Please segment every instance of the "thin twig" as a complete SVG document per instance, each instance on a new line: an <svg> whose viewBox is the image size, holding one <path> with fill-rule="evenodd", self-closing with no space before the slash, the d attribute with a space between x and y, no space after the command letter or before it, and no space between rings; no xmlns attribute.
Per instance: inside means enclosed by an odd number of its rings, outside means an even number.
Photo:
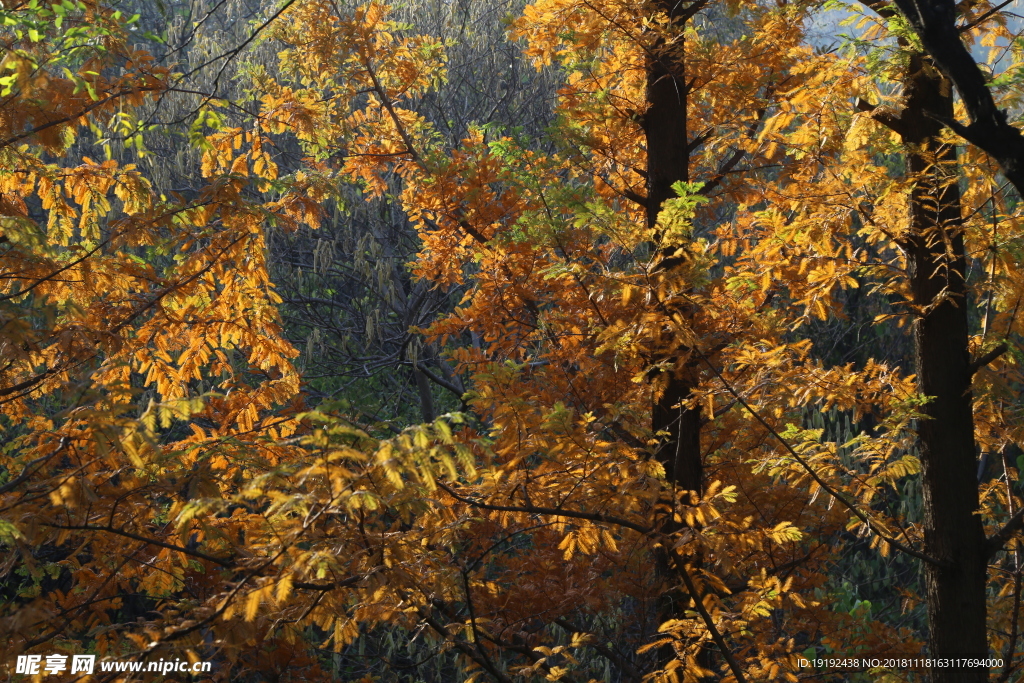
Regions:
<svg viewBox="0 0 1024 683"><path fill-rule="evenodd" d="M700 359L721 382L726 389L742 407L772 435L807 472L819 486L848 509L882 540L891 546L909 555L938 567L946 567L946 564L922 552L903 544L883 531L869 517L826 482L821 477L799 453L741 397L716 368L698 350L693 349Z"/></svg>
<svg viewBox="0 0 1024 683"><path fill-rule="evenodd" d="M20 475L6 484L0 487L0 494L6 493L12 490L27 480L41 468L44 464L66 448L69 442L68 436L64 436L60 440L57 448L49 454L40 457L28 463Z"/></svg>
<svg viewBox="0 0 1024 683"><path fill-rule="evenodd" d="M520 512L535 514L543 514L612 524L633 530L645 535L656 534L655 530L629 520L607 514L530 505L522 506L509 506L495 505L463 497L459 495L442 482L438 480L436 484L454 498L469 505L483 509L497 511Z"/></svg>

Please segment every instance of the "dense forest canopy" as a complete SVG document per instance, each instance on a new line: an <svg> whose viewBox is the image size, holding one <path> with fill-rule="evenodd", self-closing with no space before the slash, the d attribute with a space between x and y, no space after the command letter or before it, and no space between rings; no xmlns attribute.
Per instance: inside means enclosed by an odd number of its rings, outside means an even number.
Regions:
<svg viewBox="0 0 1024 683"><path fill-rule="evenodd" d="M1024 177L1024 49L1014 2L715 0L413 0L392 4L312 0L1 0L0 66L0 665L10 679L271 681L574 682L1015 681L1024 677L1022 529ZM89 670L63 663L91 655Z"/></svg>

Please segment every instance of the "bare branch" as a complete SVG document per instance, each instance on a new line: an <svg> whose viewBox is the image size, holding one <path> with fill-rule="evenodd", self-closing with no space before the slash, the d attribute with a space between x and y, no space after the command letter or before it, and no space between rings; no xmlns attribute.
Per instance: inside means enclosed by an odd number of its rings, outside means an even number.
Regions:
<svg viewBox="0 0 1024 683"><path fill-rule="evenodd" d="M1001 343L996 347L970 363L969 370L971 377L980 369L990 364L1008 351L1008 347L1006 343Z"/></svg>
<svg viewBox="0 0 1024 683"><path fill-rule="evenodd" d="M0 487L0 494L7 493L23 483L27 480L47 462L66 448L69 442L68 437L64 436L60 440L56 449L48 454L35 459L28 463L20 475L6 484Z"/></svg>
<svg viewBox="0 0 1024 683"><path fill-rule="evenodd" d="M454 498L459 501L478 508L497 511L521 512L533 514L543 514L612 524L633 530L645 535L650 535L656 532L652 529L626 519L607 514L528 505L524 506L506 506L489 504L460 496L442 482L438 480L436 484Z"/></svg>
<svg viewBox="0 0 1024 683"><path fill-rule="evenodd" d="M1024 528L1024 508L1021 508L996 532L986 540L988 555L990 558L996 553L1002 550L1005 545L1013 536L1018 531Z"/></svg>

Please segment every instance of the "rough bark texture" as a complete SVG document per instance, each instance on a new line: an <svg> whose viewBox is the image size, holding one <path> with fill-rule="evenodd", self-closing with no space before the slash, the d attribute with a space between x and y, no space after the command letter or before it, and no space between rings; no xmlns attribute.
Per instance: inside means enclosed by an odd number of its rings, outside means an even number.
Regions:
<svg viewBox="0 0 1024 683"><path fill-rule="evenodd" d="M912 232L905 245L909 258L913 302L920 312L914 328L915 361L920 393L931 398L918 425L923 472L925 552L944 566L925 564L930 656L987 658L986 609L987 552L983 526L977 514L979 498L976 476L977 463L973 424L965 276L966 265L955 147L938 143L942 125L937 119L953 117L952 84L922 55L912 57L906 84L906 107L899 121L899 131L908 148L908 168L918 182L912 196ZM936 668L932 672L933 683L967 683L988 681L988 669Z"/></svg>

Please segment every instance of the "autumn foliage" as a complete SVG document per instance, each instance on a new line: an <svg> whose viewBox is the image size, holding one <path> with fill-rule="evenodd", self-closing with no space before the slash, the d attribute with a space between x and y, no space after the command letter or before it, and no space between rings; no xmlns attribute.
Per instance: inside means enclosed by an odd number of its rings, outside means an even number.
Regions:
<svg viewBox="0 0 1024 683"><path fill-rule="evenodd" d="M163 187L147 158L143 112L182 91L183 68L136 48L129 15L90 1L4 3L0 111L0 541L0 667L24 653L95 653L103 660L211 660L213 679L254 681L403 676L399 649L435 657L444 680L693 681L846 680L925 680L925 668L845 672L807 669L799 660L830 655L946 655L943 629L965 617L945 612L953 565L969 551L979 571L968 611L981 622L959 653L1002 662L949 680L1014 680L1020 670L1020 305L1023 294L1019 196L957 120L973 119L909 22L888 5L843 6L858 34L841 49L823 49L808 32L823 7L809 3L538 0L506 23L530 67L563 74L548 130L536 136L480 124L453 142L421 105L445 85L449 41L399 21L393 7L294 0L259 23L238 102L202 96L182 130L193 188ZM451 297L451 307L411 335L442 354L467 387L459 409L422 424L383 424L345 402L313 401L297 364L300 352L282 322L267 233L320 229L355 188L363 201L394 205L417 239L409 277ZM1018 45L1000 8L983 1L961 10L962 39L989 49L992 96L1014 119L1019 109ZM890 567L905 562L925 579L890 587L893 606L841 608L832 574L853 555ZM676 165L664 176L656 89L674 82ZM933 375L932 347L962 337L956 381ZM968 452L947 453L927 425L964 426ZM390 655L355 672L348 661L387 640ZM824 342L852 331L855 351L843 356ZM902 352L876 355L868 340L888 335ZM926 91L950 106L951 119L921 100ZM962 499L941 498L951 479ZM896 617L927 613L926 625Z"/></svg>

